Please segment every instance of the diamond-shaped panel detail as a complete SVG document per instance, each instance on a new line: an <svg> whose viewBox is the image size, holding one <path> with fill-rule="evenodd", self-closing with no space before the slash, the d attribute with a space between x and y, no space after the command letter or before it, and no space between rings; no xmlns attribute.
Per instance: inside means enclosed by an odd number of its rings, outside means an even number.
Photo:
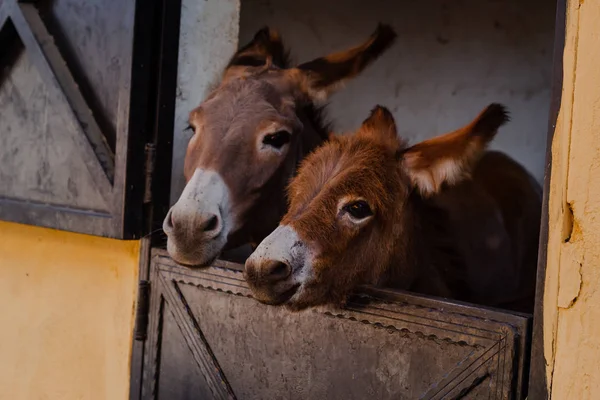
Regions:
<svg viewBox="0 0 600 400"><path fill-rule="evenodd" d="M4 67L4 75L0 83L0 159L0 197L10 198L98 211L108 211L107 205L95 186L78 151L69 136L80 134L78 125L70 115L60 112L56 106L65 100L57 96L57 90L50 90L31 61L21 42L14 49L12 64Z"/></svg>

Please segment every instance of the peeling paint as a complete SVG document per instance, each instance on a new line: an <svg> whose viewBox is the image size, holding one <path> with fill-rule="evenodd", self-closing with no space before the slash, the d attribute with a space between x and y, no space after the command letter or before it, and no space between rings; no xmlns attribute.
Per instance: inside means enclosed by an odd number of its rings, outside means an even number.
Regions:
<svg viewBox="0 0 600 400"><path fill-rule="evenodd" d="M563 232L562 236L563 238L563 242L569 242L572 234L573 228L573 207L571 203L566 203L564 208L563 221Z"/></svg>
<svg viewBox="0 0 600 400"><path fill-rule="evenodd" d="M600 41L596 24L600 17L600 0L568 1L563 70L563 90L562 101L552 146L552 168L549 204L549 233L544 300L544 353L547 363L547 380L550 399L562 400L567 399L589 400L598 398L600 391L600 370L596 367L600 354L600 294L600 207L600 182L597 178L600 173L600 82Z"/></svg>
<svg viewBox="0 0 600 400"><path fill-rule="evenodd" d="M557 304L559 308L570 308L576 302L581 291L582 279L583 257L577 245L570 244L563 247L561 251L560 270L558 300Z"/></svg>

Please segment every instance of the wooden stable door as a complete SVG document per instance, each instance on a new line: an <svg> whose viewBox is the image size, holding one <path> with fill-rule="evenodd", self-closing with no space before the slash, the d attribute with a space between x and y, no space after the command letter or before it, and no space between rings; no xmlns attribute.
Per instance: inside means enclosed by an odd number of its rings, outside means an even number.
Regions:
<svg viewBox="0 0 600 400"><path fill-rule="evenodd" d="M163 64L173 65L173 59L163 43L170 35L162 30L166 0L44 0L34 1L0 0L0 219L82 233L119 238L136 238L144 230L145 210L152 197L148 171L152 170L158 125L166 119L172 125L172 112L159 101L163 98L174 98L174 85L170 84L173 93L161 93L161 87L169 81ZM176 25L173 34L179 37ZM179 4L173 7L179 14Z"/></svg>
<svg viewBox="0 0 600 400"><path fill-rule="evenodd" d="M491 310L394 291L365 288L354 296L345 308L333 311L315 310L293 313L283 308L263 305L254 300L242 276L241 265L220 261L209 269L193 270L176 265L162 249L152 252L149 291L149 316L140 398L170 400L226 398L251 399L522 399L526 387L527 365L531 318L524 315Z"/></svg>

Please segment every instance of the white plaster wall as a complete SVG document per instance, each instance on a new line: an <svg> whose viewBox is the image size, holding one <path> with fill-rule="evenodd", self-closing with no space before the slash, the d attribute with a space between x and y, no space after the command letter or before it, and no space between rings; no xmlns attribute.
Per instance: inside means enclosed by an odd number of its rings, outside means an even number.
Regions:
<svg viewBox="0 0 600 400"><path fill-rule="evenodd" d="M188 124L188 115L191 110L199 105L207 93L209 85L217 79L231 56L238 46L238 35L240 8L239 0L182 0L178 69L177 94L175 116L171 194L171 203L176 202L185 184L183 169L186 148L192 132L184 131Z"/></svg>
<svg viewBox="0 0 600 400"><path fill-rule="evenodd" d="M450 1L422 0L415 2L404 0L242 0L239 22L239 45L247 43L258 29L265 25L278 29L295 59L301 62L356 44L365 39L380 21L393 25L399 35L396 45L383 57L344 89L332 97L329 114L338 132L353 130L360 124L374 105L381 104L391 109L396 118L400 133L413 143L456 128L469 122L490 102L502 102L510 109L512 121L501 130L492 147L506 152L523 164L541 183L543 178L551 80L555 5L553 0L454 0ZM234 0L184 0L184 6L194 3L193 17L188 16L184 7L180 58L180 88L175 135L174 177L181 177L186 138L181 133L188 112L200 102L205 88L226 62L233 51L237 20L230 14L235 10ZM174 202L183 188L183 179L174 180L172 196ZM207 16L200 12L214 13Z"/></svg>
<svg viewBox="0 0 600 400"><path fill-rule="evenodd" d="M380 21L391 24L399 35L397 44L359 78L332 97L329 112L335 128L342 131L356 129L374 105L381 104L391 109L397 121L400 133L414 142L451 130L467 123L489 102L503 102L509 109L513 120L501 130L492 147L505 151L523 164L542 183L543 178L551 80L554 31L555 2L551 0L454 0L450 1L428 0L302 0L243 0L240 21L240 44L247 42L260 27L267 24L279 30L297 62L302 62L357 43L366 38Z"/></svg>

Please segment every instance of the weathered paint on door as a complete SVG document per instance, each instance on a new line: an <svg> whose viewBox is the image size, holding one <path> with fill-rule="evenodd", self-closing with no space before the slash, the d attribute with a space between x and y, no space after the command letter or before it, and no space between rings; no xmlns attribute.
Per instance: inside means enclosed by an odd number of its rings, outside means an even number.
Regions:
<svg viewBox="0 0 600 400"><path fill-rule="evenodd" d="M212 268L192 270L176 265L163 250L155 250L152 257L150 315L141 396L144 400L156 399L183 400L200 398L237 399L412 399L443 400L469 398L522 399L526 385L526 359L530 322L527 316L498 311L395 291L365 288L341 308L317 309L294 313L283 308L263 305L254 300L242 276L242 265L218 261Z"/></svg>

